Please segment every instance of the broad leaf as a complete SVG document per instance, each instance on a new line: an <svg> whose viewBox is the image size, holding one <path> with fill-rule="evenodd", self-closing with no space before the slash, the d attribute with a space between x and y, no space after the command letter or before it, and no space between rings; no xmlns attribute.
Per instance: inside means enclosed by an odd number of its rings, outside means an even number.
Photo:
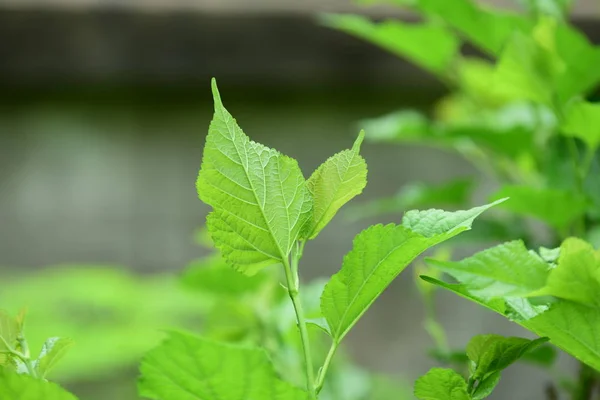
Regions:
<svg viewBox="0 0 600 400"><path fill-rule="evenodd" d="M467 391L467 384L462 376L455 371L451 369L433 368L415 382L414 395L420 400L470 400L471 398Z"/></svg>
<svg viewBox="0 0 600 400"><path fill-rule="evenodd" d="M583 101L579 101L569 106L566 112L565 120L562 126L562 131L565 135L579 138L594 152L600 143L600 103L591 103Z"/></svg>
<svg viewBox="0 0 600 400"><path fill-rule="evenodd" d="M504 297L524 296L545 286L549 270L547 263L536 254L526 249L522 241L512 241L482 251L469 258L456 262L427 259L428 263L451 275L459 281L469 287L469 292L475 296L486 299Z"/></svg>
<svg viewBox="0 0 600 400"><path fill-rule="evenodd" d="M405 214L401 225L375 225L361 232L354 240L353 249L345 256L341 270L333 276L326 286L321 299L321 308L323 315L327 320L334 340L339 343L347 333L376 299L398 275L422 252L435 245L449 239L470 228L473 221L478 215L497 203L493 203L465 211L447 212L435 209L424 211L410 211Z"/></svg>
<svg viewBox="0 0 600 400"><path fill-rule="evenodd" d="M555 83L559 98L564 103L574 96L587 93L597 86L600 81L600 51L600 47L592 45L585 35L569 24L557 24L555 31L555 49L559 57L564 63L565 68Z"/></svg>
<svg viewBox="0 0 600 400"><path fill-rule="evenodd" d="M307 393L279 379L276 375L266 353L262 349L237 346L211 341L188 334L171 332L165 342L147 354L141 364L142 376L139 385L140 394L151 399L172 400L308 400Z"/></svg>
<svg viewBox="0 0 600 400"><path fill-rule="evenodd" d="M555 347L549 344L545 344L537 347L524 354L521 358L522 361L525 362L543 367L550 368L554 363L558 357L558 353Z"/></svg>
<svg viewBox="0 0 600 400"><path fill-rule="evenodd" d="M280 263L286 260L304 225L310 217L312 202L301 171L296 161L249 139L223 105L214 79L212 85L215 109L204 149L203 160L197 183L197 190L201 200L213 207L214 211L207 217L207 226L216 245L233 268L252 276L265 266Z"/></svg>
<svg viewBox="0 0 600 400"><path fill-rule="evenodd" d="M307 225L305 238L314 239L318 234L331 220L343 205L362 192L367 182L367 166L365 161L359 153L361 144L364 138L364 131L361 131L352 149L343 151L332 156L316 170L308 180L306 185L313 198L314 203L312 217Z"/></svg>
<svg viewBox="0 0 600 400"><path fill-rule="evenodd" d="M424 23L420 24L408 24L398 21L387 21L379 23L375 23L363 17L356 15L328 15L323 18L325 24L371 42L397 55L407 58L421 67L437 75L444 75L457 53L460 43L458 39L441 25Z"/></svg>
<svg viewBox="0 0 600 400"><path fill-rule="evenodd" d="M548 338L539 338L535 340L531 340L517 337L506 337L491 334L489 335L480 335L473 337L467 346L467 355L475 366L472 375L474 379L481 380L486 378L492 374L499 372L518 360L527 352L548 341Z"/></svg>
<svg viewBox="0 0 600 400"><path fill-rule="evenodd" d="M21 400L76 400L76 397L64 390L56 384L48 382L44 380L34 378L28 375L5 371L0 370L0 399Z"/></svg>
<svg viewBox="0 0 600 400"><path fill-rule="evenodd" d="M583 198L569 191L556 189L540 189L528 186L518 186L506 185L493 195L491 199L498 198L510 197L510 201L503 204L501 207L518 214L532 216L545 222L557 229L564 229L575 220L583 215L586 211L587 201Z"/></svg>
<svg viewBox="0 0 600 400"><path fill-rule="evenodd" d="M554 79L558 72L559 66L556 58L530 36L517 32L510 40L500 55L493 80L492 90L495 94L508 100L520 100L524 99L548 105L552 104L553 86Z"/></svg>
<svg viewBox="0 0 600 400"><path fill-rule="evenodd" d="M71 339L67 338L54 337L48 339L44 344L37 360L35 360L34 365L41 377L45 377L52 368L65 356L67 352L74 343Z"/></svg>
<svg viewBox="0 0 600 400"><path fill-rule="evenodd" d="M581 239L575 238L569 238L562 243L557 265L551 272L548 279L547 287L542 290L540 294L545 294L577 302L587 306L594 307L600 309L600 253L594 250L592 246Z"/></svg>
<svg viewBox="0 0 600 400"><path fill-rule="evenodd" d="M449 25L460 32L474 44L490 54L497 55L510 37L517 31L526 32L531 29L531 23L523 16L490 9L485 9L471 0L455 0L451 1L439 0L419 0L420 8L426 13L435 15L441 18Z"/></svg>

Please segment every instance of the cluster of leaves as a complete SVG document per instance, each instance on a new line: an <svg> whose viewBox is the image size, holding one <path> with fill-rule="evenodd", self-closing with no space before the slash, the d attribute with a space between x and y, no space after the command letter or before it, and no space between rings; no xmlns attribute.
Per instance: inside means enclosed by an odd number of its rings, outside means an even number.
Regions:
<svg viewBox="0 0 600 400"><path fill-rule="evenodd" d="M418 272L426 283L418 283L427 306L426 327L436 344L434 355L444 362L453 359L442 328L436 321L432 300L435 287L441 287L497 312L549 341L583 362L582 377L594 369L599 372L598 301L600 269L596 247L600 247L600 165L597 154L600 143L600 103L593 102L593 92L600 82L600 47L594 45L566 19L572 2L559 0L519 2L525 9L522 14L482 6L471 0L391 0L387 2L412 10L422 18L414 23L392 20L375 22L358 15L325 15L322 20L327 25L368 41L413 63L432 74L447 87L449 93L439 100L429 115L417 110L403 110L361 122L368 132L366 140L401 144L417 144L439 147L458 153L500 185L489 199L511 198L499 206L508 212L504 215L487 214L481 220L482 230L467 240L505 241L521 237L520 241L510 241L458 262L429 260ZM357 218L404 211L407 207L436 206L467 207L476 186L471 179L461 179L438 186L422 184L408 185L392 198L377 200L350 210L350 217ZM424 399L484 398L500 377L472 374L465 379L445 370L433 370L417 386L416 396ZM591 372L591 378L574 398L588 399L598 378ZM479 52L463 52L466 44ZM467 348L470 363L478 363ZM443 272L455 281L443 281ZM446 392L435 392L434 387L447 388ZM528 220L543 222L544 229ZM540 246L538 253L527 249ZM484 396L479 387L486 388Z"/></svg>
<svg viewBox="0 0 600 400"><path fill-rule="evenodd" d="M234 271L217 266L189 271L189 279L202 289L234 293L238 299L243 291L251 290L269 275L264 268L274 264L284 279L284 290L278 285L267 285L265 295L257 297L262 304L250 305L263 327L269 328L274 313L263 305L287 293L295 315L295 319L275 317L279 322L286 321L288 334L295 335L301 359L295 359L295 365L304 365L302 390L293 378L293 367L281 360L282 349L260 341L274 336L267 334L239 344L223 343L210 338L172 332L168 340L147 355L142 364L141 394L147 397L166 400L187 398L226 399L285 399L347 398L328 395L325 386L334 380L332 361L346 335L383 291L420 253L469 229L474 219L497 202L465 211L447 212L438 209L406 212L400 224L374 225L356 236L352 250L345 256L340 271L315 289L300 285L299 262L307 242L317 236L343 204L360 193L366 184L367 166L359 151L363 136L361 132L354 146L331 157L305 181L296 161L249 139L223 106L214 80L215 114L209 130L197 185L200 198L214 208L207 218L208 232L223 258L214 260L249 276L248 281L237 283L241 277ZM314 354L315 334L328 337L330 344L327 354ZM323 359L316 375L314 357ZM226 274L227 290L219 289ZM319 327L311 335L308 328ZM375 398L372 392L364 398ZM249 345L258 343L262 348Z"/></svg>

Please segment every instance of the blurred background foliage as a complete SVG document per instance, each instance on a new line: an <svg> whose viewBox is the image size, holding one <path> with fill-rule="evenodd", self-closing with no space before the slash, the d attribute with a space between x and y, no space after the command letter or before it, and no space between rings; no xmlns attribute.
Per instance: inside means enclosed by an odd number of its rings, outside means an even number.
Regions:
<svg viewBox="0 0 600 400"><path fill-rule="evenodd" d="M561 65L542 59L522 59L545 42L554 25L543 19L536 32L505 53L504 69L493 69L490 59L499 54L501 35L516 28L490 29L485 19L465 32L481 42L465 46L439 24L418 28L400 24L376 25L363 16L315 18L317 14L350 11L379 20L390 16L413 22L415 15L390 5L410 2L397 0L367 8L347 2L235 1L179 1L0 0L0 117L0 307L12 311L28 307L27 336L37 351L47 336L70 336L77 344L51 375L85 399L135 399L136 364L143 353L160 341L162 329L180 327L228 340L258 342L270 350L280 371L295 372L300 364L293 348L282 348L282 336L293 336L293 317L280 289L277 271L268 271L250 280L234 274L212 251L200 229L208 209L197 200L194 184L212 108L208 83L216 75L229 107L250 136L300 160L306 176L331 154L349 146L359 127L365 127L371 141L362 151L369 165L369 183L362 198L349 206L305 252L301 274L307 283L306 294L319 292L325 278L338 269L354 235L371 223L394 220L407 208L441 207L458 208L493 193L502 178L528 184L539 184L534 165L548 166L554 190L572 185L570 166L535 156L568 151L562 142L538 142L530 132L550 132L557 127L544 82L511 75L510 66L528 67L536 77L539 63L559 72ZM351 362L333 368L325 399L355 400L402 398L412 380L451 353L435 354L436 350L462 348L472 335L481 333L524 334L519 327L444 292L435 299L405 273L386 292L351 335L343 357ZM536 245L552 243L552 232L535 222L507 224L505 214L478 221L453 253L438 257L461 257L490 242L524 237ZM536 399L548 375L526 364L508 370L495 398ZM596 44L600 39L597 2L581 0L573 7L572 20ZM532 13L561 15L560 1L523 1ZM579 78L597 55L579 57L570 46L558 50L582 61L571 74ZM501 155L500 176L490 178L489 156L479 148ZM328 25L379 44L390 53L323 25ZM560 86L565 97L584 88L566 83ZM594 181L585 184L597 206L599 199ZM587 233L591 241L600 244L600 227ZM425 45L437 48L435 57L422 57ZM389 42L389 35L409 35L413 40ZM447 68L459 48L467 55ZM576 206L577 199L559 197L559 201ZM514 84L493 86L494 78ZM305 305L317 315L317 303ZM553 224L561 230L565 221L558 219ZM325 339L315 326L315 340ZM317 344L315 354L325 353Z"/></svg>

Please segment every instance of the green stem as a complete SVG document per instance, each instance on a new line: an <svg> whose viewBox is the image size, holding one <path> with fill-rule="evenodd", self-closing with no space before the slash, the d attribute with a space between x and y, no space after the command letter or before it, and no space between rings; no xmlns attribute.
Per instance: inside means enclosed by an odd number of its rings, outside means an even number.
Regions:
<svg viewBox="0 0 600 400"><path fill-rule="evenodd" d="M295 311L301 338L306 369L306 384L310 399L317 400L317 393L315 389L315 380L307 326L302 305L299 296L298 264L301 254L300 250L304 247L300 244L296 253L292 258L292 266L287 259L284 259L283 264L286 277L288 293L293 305Z"/></svg>
<svg viewBox="0 0 600 400"><path fill-rule="evenodd" d="M597 382L596 377L597 379L596 372L592 368L583 363L580 363L580 368L577 386L576 390L573 397L573 400L591 400L593 396L594 389Z"/></svg>
<svg viewBox="0 0 600 400"><path fill-rule="evenodd" d="M319 372L316 383L316 391L318 395L322 389L324 384L325 378L331 363L339 345L339 344L333 341L325 360L324 363Z"/></svg>
<svg viewBox="0 0 600 400"><path fill-rule="evenodd" d="M25 365L29 373L32 377L37 378L37 373L34 367L30 357L30 353L29 349L28 344L25 338L22 335L17 338L17 340L21 349L21 353L22 355L21 360Z"/></svg>

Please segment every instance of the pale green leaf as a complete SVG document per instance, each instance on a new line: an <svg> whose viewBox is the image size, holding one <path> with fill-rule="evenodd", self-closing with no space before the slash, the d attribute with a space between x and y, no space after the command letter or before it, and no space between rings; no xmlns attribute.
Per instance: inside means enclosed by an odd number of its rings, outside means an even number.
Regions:
<svg viewBox="0 0 600 400"><path fill-rule="evenodd" d="M213 207L214 211L207 217L207 226L216 245L233 268L252 276L265 266L280 263L287 259L306 222L310 217L312 202L301 171L296 161L249 139L223 105L214 79L212 83L215 111L205 145L202 164L197 181L197 190L201 200Z"/></svg>
<svg viewBox="0 0 600 400"><path fill-rule="evenodd" d="M141 365L141 377L139 385L140 394L151 399L171 400L308 400L307 393L281 380L277 377L265 351L261 349L231 345L212 341L188 334L171 332L168 338L159 346L148 353L144 358Z"/></svg>
<svg viewBox="0 0 600 400"><path fill-rule="evenodd" d="M589 243L577 238L568 238L561 245L557 266L551 272L548 279L547 287L542 290L540 294L549 295L577 302L592 307L600 308L600 255Z"/></svg>
<svg viewBox="0 0 600 400"><path fill-rule="evenodd" d="M379 23L373 22L366 18L356 15L327 15L322 18L325 24L371 42L395 54L408 59L423 68L435 74L441 75L445 74L456 55L461 42L443 26L429 23L411 24L390 20Z"/></svg>
<svg viewBox="0 0 600 400"><path fill-rule="evenodd" d="M563 229L577 219L585 214L587 203L586 199L572 192L564 190L545 188L545 189L528 186L521 186L505 185L497 192L492 197L492 199L510 197L510 201L505 202L501 207L518 214L525 215L537 218L547 223L557 229Z"/></svg>
<svg viewBox="0 0 600 400"><path fill-rule="evenodd" d="M13 400L76 400L76 397L55 384L39 379L34 378L28 375L5 371L0 370L0 399Z"/></svg>
<svg viewBox="0 0 600 400"><path fill-rule="evenodd" d="M503 50L497 64L492 83L491 90L498 96L510 100L520 100L524 99L539 103L550 105L553 101L553 82L560 69L559 61L531 37L522 33L515 33Z"/></svg>
<svg viewBox="0 0 600 400"><path fill-rule="evenodd" d="M5 352L11 349L15 349L17 345L17 338L21 332L21 328L16 318L12 316L4 310L0 310L0 352Z"/></svg>
<svg viewBox="0 0 600 400"><path fill-rule="evenodd" d="M495 373L501 371L520 359L524 354L533 349L548 341L548 338L540 338L532 340L516 337L505 337L498 335L490 334L488 335L478 335L472 338L467 347L466 351L469 358L474 363L475 367L472 376L478 380L482 380Z"/></svg>
<svg viewBox="0 0 600 400"><path fill-rule="evenodd" d="M433 368L415 382L414 395L420 400L470 400L471 398L467 391L467 384L462 376L455 371L451 369Z"/></svg>
<svg viewBox="0 0 600 400"><path fill-rule="evenodd" d="M63 358L74 343L70 338L53 337L48 339L47 339L43 346L38 359L34 361L34 367L37 369L38 373L41 377L45 377L52 368Z"/></svg>
<svg viewBox="0 0 600 400"><path fill-rule="evenodd" d="M313 210L312 217L307 225L305 238L314 239L318 234L331 220L343 205L362 192L367 182L367 166L365 161L359 153L361 144L364 138L364 131L361 131L352 149L343 151L334 155L321 165L309 178L306 185L313 198Z"/></svg>
<svg viewBox="0 0 600 400"><path fill-rule="evenodd" d="M420 7L426 14L433 14L441 18L450 26L458 31L474 44L490 54L497 55L501 50L508 39L516 32L528 32L531 28L531 22L523 16L480 6L471 0L419 0Z"/></svg>
<svg viewBox="0 0 600 400"><path fill-rule="evenodd" d="M557 24L555 31L555 49L559 57L564 63L565 68L555 82L557 92L560 100L564 103L574 96L585 94L595 88L600 81L600 50L600 46L594 46L585 35L570 24Z"/></svg>
<svg viewBox="0 0 600 400"><path fill-rule="evenodd" d="M518 296L525 296L545 286L549 270L547 263L538 255L526 249L522 241L511 241L482 251L470 257L457 262L428 259L428 263L451 275L460 282L468 286L470 293L477 297L486 299L491 298Z"/></svg>
<svg viewBox="0 0 600 400"><path fill-rule="evenodd" d="M562 133L568 136L576 137L580 139L594 152L600 143L600 103L591 103L583 101L579 101L572 104L567 108L564 122L562 126Z"/></svg>
<svg viewBox="0 0 600 400"><path fill-rule="evenodd" d="M359 122L364 128L367 133L366 139L373 142L415 141L413 142L421 141L432 134L429 121L425 115L418 111L408 109L394 112L381 116L369 119L364 119Z"/></svg>
<svg viewBox="0 0 600 400"><path fill-rule="evenodd" d="M473 221L478 215L497 203L494 203L464 211L448 212L434 209L425 211L410 211L405 214L402 225L375 225L361 232L354 240L353 249L345 256L341 270L333 276L326 286L321 299L321 310L328 323L335 341L339 343L369 307L396 277L401 272L422 252L439 243L449 239L470 228Z"/></svg>

